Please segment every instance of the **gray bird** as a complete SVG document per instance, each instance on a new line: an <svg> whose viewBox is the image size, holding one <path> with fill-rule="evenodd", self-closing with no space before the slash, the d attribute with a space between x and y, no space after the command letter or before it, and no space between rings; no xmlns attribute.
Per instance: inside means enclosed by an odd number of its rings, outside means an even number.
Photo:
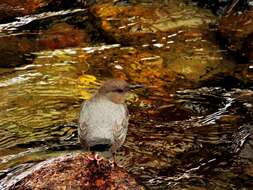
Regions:
<svg viewBox="0 0 253 190"><path fill-rule="evenodd" d="M123 80L116 79L112 79L107 81L103 84L95 95L90 99L86 101L82 104L80 113L78 130L78 134L81 145L87 150L92 151L109 151L114 159L114 154L116 150L120 148L124 142L127 134L128 126L129 115L128 110L125 103L125 99L127 94L130 90L143 87L142 85L131 85Z"/></svg>

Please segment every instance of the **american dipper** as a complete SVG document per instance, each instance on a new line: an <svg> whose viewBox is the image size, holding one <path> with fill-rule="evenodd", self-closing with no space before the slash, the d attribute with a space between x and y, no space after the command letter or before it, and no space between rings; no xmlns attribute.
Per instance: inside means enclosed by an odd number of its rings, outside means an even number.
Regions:
<svg viewBox="0 0 253 190"><path fill-rule="evenodd" d="M101 152L106 151L110 153L110 158L112 155L115 162L114 154L116 150L120 148L124 142L127 134L128 126L129 115L128 110L125 103L125 99L127 94L130 90L140 88L144 86L140 85L129 85L126 81L118 79L112 79L103 83L103 84L95 94L92 98L86 101L82 104L80 113L78 130L78 134L81 145L87 150L92 151L97 151ZM94 159L97 159L96 155Z"/></svg>

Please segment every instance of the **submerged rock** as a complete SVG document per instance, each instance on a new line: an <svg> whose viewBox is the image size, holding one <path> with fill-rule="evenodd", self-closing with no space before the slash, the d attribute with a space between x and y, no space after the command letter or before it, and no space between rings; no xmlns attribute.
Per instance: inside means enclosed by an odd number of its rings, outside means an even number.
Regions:
<svg viewBox="0 0 253 190"><path fill-rule="evenodd" d="M226 40L228 49L235 53L237 57L237 65L235 71L235 76L240 80L247 86L251 86L253 82L253 64L252 66L253 60L253 23L252 25L253 17L253 9L247 10L241 13L234 13L223 17L219 24L219 31L222 37Z"/></svg>
<svg viewBox="0 0 253 190"><path fill-rule="evenodd" d="M47 5L50 1L46 0L5 0L1 0L0 5L0 23L5 21L14 19L15 17L20 16L28 15L33 13L40 8Z"/></svg>
<svg viewBox="0 0 253 190"><path fill-rule="evenodd" d="M29 56L37 51L41 51L47 49L57 49L70 47L77 46L82 46L87 45L90 41L90 34L93 33L91 28L87 22L86 18L87 14L83 9L78 9L74 10L71 10L55 12L51 12L27 16L17 18L17 21L0 25L0 52L1 58L0 63L0 67L13 67L18 66L24 64L30 63L33 56ZM79 26L81 22L83 25Z"/></svg>
<svg viewBox="0 0 253 190"><path fill-rule="evenodd" d="M228 59L227 51L222 51L213 38L210 34L201 30L191 30L185 31L176 34L178 35L170 40L175 43L169 43L169 50L166 56L166 62L168 69L175 72L183 78L189 81L198 82L208 81L213 80L219 80L219 76L231 76L233 72L235 65L233 61Z"/></svg>
<svg viewBox="0 0 253 190"><path fill-rule="evenodd" d="M242 55L246 55L249 60L253 61L253 44L253 37L252 39L253 31L253 23L252 25L253 17L253 9L249 9L251 10L247 10L242 13L234 13L223 17L220 22L219 25L219 30L222 36L226 39L227 39L228 44L228 48L233 51L238 52Z"/></svg>
<svg viewBox="0 0 253 190"><path fill-rule="evenodd" d="M188 4L183 1L141 1L143 3L130 1L132 3L124 2L113 3L112 1L105 1L97 3L90 7L91 18L97 27L101 29L104 36L111 41L119 43L123 45L130 45L137 48L131 52L137 52L125 55L121 58L121 53L113 53L113 57L105 55L104 61L108 62L112 59L122 66L125 75L131 79L139 80L135 82L143 82L148 80L153 84L159 84L167 82L167 87L173 85L172 89L183 86L192 87L201 85L202 82L209 81L220 81L224 77L233 75L233 70L235 66L234 62L229 59L225 50L220 49L219 45L210 29L210 25L215 22L215 17L210 11L202 9L192 4ZM127 57L121 64L121 61L123 57ZM118 60L115 55L119 55Z"/></svg>
<svg viewBox="0 0 253 190"><path fill-rule="evenodd" d="M30 52L35 50L33 44L33 43L37 43L35 41L34 35L32 40L30 35L30 39L26 36L28 35L24 35L20 34L22 35L10 36L0 36L0 58L1 56L0 63L0 67L6 67L4 68L13 67L26 63L31 63L31 59L26 59L32 57L28 55Z"/></svg>
<svg viewBox="0 0 253 190"><path fill-rule="evenodd" d="M43 31L40 30L41 33L27 34L23 33L14 35L3 35L5 34L0 35L0 57L1 55L0 63L0 67L8 68L30 63L32 62L32 53L38 51L49 49L57 49L70 47L77 46L82 46L86 45L90 41L88 34L86 30L80 29L72 25L65 23L60 23L52 25L49 29Z"/></svg>
<svg viewBox="0 0 253 190"><path fill-rule="evenodd" d="M82 30L75 27L66 23L59 23L52 26L42 34L42 36L38 39L39 47L42 49L57 49L61 48L77 46L84 45L88 42L89 42L89 38L88 35L85 30Z"/></svg>
<svg viewBox="0 0 253 190"><path fill-rule="evenodd" d="M215 14L219 15L223 15L232 11L239 11L244 10L250 6L250 0L245 0L241 1L235 0L237 1L231 0L193 0L193 1L198 3L198 5L203 7L211 9Z"/></svg>
<svg viewBox="0 0 253 190"><path fill-rule="evenodd" d="M169 48L164 47L151 50L144 49L130 48L111 49L103 52L94 52L87 58L87 62L97 66L97 72L104 73L99 68L109 67L109 71L113 77L122 77L133 81L137 83L151 84L164 89L178 89L181 87L189 87L200 86L202 82L212 80L220 80L219 76L230 76L233 74L234 64L233 62L226 61L225 57L215 44L211 42L206 41L202 33L184 32L178 34L173 38L171 38L172 43L165 45Z"/></svg>
<svg viewBox="0 0 253 190"><path fill-rule="evenodd" d="M135 3L129 4L108 2L104 3L98 3L90 7L90 13L95 19L96 25L103 30L104 34L112 40L124 44L130 45L152 42L153 38L161 36L161 33L168 32L173 32L185 28L193 28L206 27L215 20L213 15L207 10L200 9L193 5L187 4L182 1L166 1L162 3L153 1L152 4L146 3L141 4Z"/></svg>
<svg viewBox="0 0 253 190"><path fill-rule="evenodd" d="M112 167L109 161L103 160L98 162L98 164L96 160L91 160L87 157L91 157L93 156L86 153L81 154L71 155L65 156L41 163L35 168L30 171L26 172L16 184L12 185L9 189L16 190L35 189L40 190L44 189L51 190L76 190L80 189L85 190L99 189L103 190L112 189L126 189L141 190L145 188L137 184L136 180L125 171L117 166Z"/></svg>

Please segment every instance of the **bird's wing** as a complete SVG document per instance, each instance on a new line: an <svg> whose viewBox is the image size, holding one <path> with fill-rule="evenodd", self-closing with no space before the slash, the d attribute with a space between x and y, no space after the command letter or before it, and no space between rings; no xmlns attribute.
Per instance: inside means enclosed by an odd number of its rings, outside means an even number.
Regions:
<svg viewBox="0 0 253 190"><path fill-rule="evenodd" d="M82 110L85 105L86 105L86 101L82 103L80 110L81 110L78 123L78 137L82 146L88 148L88 145L86 141L85 141L87 134L87 128L88 128L86 123L84 122L86 121L82 121L81 118Z"/></svg>
<svg viewBox="0 0 253 190"><path fill-rule="evenodd" d="M114 141L112 148L113 153L114 152L123 145L124 142L126 137L128 127L128 123L129 117L128 111L129 110L125 109L125 117L119 122L121 123L115 122L112 128L113 133Z"/></svg>
<svg viewBox="0 0 253 190"><path fill-rule="evenodd" d="M85 101L81 104L79 116L78 124L79 128L83 122L84 118L84 114L86 113L84 110L85 106L86 108L88 104L88 101Z"/></svg>
<svg viewBox="0 0 253 190"><path fill-rule="evenodd" d="M87 124L85 122L81 122L83 123L79 124L78 131L78 137L82 146L86 148L90 147L89 146L87 142L86 143L87 129Z"/></svg>

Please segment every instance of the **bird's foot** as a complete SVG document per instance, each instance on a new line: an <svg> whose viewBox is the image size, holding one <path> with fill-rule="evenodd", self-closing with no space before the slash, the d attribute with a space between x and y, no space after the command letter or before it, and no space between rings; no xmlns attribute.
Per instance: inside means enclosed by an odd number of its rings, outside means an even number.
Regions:
<svg viewBox="0 0 253 190"><path fill-rule="evenodd" d="M115 160L109 160L109 162L112 168L117 167L115 166L122 168L123 168L123 166L118 164Z"/></svg>
<svg viewBox="0 0 253 190"><path fill-rule="evenodd" d="M109 158L109 163L112 169L113 168L118 165L116 163L114 160L110 160Z"/></svg>
<svg viewBox="0 0 253 190"><path fill-rule="evenodd" d="M92 157L88 155L87 156L88 160L92 161L96 158L95 157L94 158L92 154Z"/></svg>
<svg viewBox="0 0 253 190"><path fill-rule="evenodd" d="M96 160L98 166L100 164L98 163L104 159L102 158L104 157L100 156L97 152L94 157L95 161Z"/></svg>
<svg viewBox="0 0 253 190"><path fill-rule="evenodd" d="M94 152L91 156L89 155L87 156L88 160L92 161L96 161L97 165L101 164L100 163L100 161L104 160L102 159L104 158L97 153L94 154Z"/></svg>

